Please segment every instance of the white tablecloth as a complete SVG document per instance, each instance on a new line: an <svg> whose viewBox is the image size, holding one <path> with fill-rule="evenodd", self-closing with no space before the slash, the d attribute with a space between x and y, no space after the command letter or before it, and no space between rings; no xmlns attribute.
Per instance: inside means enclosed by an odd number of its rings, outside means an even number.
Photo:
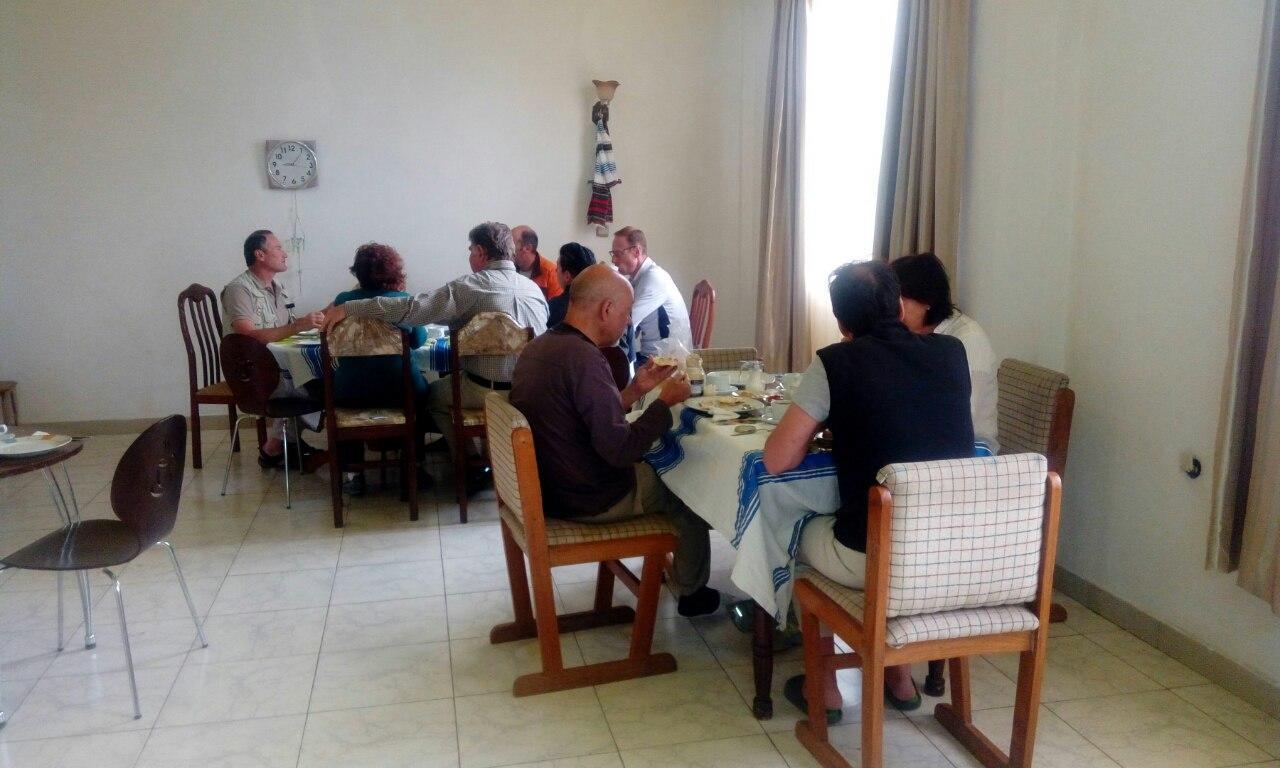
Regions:
<svg viewBox="0 0 1280 768"><path fill-rule="evenodd" d="M295 388L300 388L309 382L321 377L319 340L301 340L293 337L284 341L269 343L268 347L275 357L282 370L283 378ZM430 339L421 347L413 351L413 359L429 381L435 378L431 373L449 370L449 338Z"/></svg>
<svg viewBox="0 0 1280 768"><path fill-rule="evenodd" d="M746 435L735 435L731 425L712 424L712 419L691 409L675 408L676 424L644 458L657 472L665 484L697 514L733 543L738 552L731 574L733 583L782 622L785 618L792 591L794 558L803 526L817 514L833 514L840 504L833 457L829 454L811 454L795 469L780 475L768 475L763 466L763 446L768 433L761 431Z"/></svg>

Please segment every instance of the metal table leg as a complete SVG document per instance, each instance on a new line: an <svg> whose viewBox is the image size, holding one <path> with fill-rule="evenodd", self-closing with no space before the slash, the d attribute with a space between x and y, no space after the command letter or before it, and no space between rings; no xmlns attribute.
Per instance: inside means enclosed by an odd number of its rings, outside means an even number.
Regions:
<svg viewBox="0 0 1280 768"><path fill-rule="evenodd" d="M752 641L755 693L753 703L753 715L758 719L770 719L773 715L773 704L771 696L771 688L773 672L773 634L775 621L768 611L756 604L754 614L754 628Z"/></svg>
<svg viewBox="0 0 1280 768"><path fill-rule="evenodd" d="M43 470L50 495L59 514L65 524L80 523L81 517L73 486L64 461L61 465L66 487L65 493L52 467L48 467ZM96 647L96 636L94 630L92 612L92 595L87 573L79 570L76 575L82 603L85 632L85 649L92 649ZM61 590L59 590L59 601L61 601Z"/></svg>

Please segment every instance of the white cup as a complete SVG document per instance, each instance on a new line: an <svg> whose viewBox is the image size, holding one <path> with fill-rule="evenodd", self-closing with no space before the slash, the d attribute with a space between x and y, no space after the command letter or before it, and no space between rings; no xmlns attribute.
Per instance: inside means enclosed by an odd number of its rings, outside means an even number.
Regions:
<svg viewBox="0 0 1280 768"><path fill-rule="evenodd" d="M711 371L706 373L704 387L706 394L711 395L728 394L731 390L731 379L730 372L726 371Z"/></svg>

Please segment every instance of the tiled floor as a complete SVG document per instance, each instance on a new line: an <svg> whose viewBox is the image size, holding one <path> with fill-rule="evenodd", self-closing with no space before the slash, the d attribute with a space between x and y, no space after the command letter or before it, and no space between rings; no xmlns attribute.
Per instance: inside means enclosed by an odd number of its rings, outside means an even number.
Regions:
<svg viewBox="0 0 1280 768"><path fill-rule="evenodd" d="M512 678L538 665L534 641L492 647L487 628L509 617L509 602L492 493L473 503L471 524L458 526L456 508L444 490L427 500L416 524L392 495L355 500L345 530L333 530L324 474L299 481L293 510L284 510L281 476L236 458L229 496L218 495L227 447L223 434L208 432L205 470L190 471L174 538L211 645L201 649L163 551L153 550L125 569L122 578L144 717L133 720L114 603L103 577L94 576L98 648L87 652L68 621L68 649L54 653L55 604L52 578L30 573L0 573L0 690L12 720L0 733L0 768L243 766L426 766L578 768L814 765L791 735L797 714L775 690L776 718L759 723L750 716L751 670L748 641L721 616L690 620L677 617L671 597L664 596L656 643L675 654L681 667L675 674L517 700L509 694ZM1053 629L1035 764L1066 768L1280 766L1280 723L1069 600L1070 621ZM886 759L891 766L977 766L930 717L931 701L918 714L890 716L885 727ZM54 526L55 514L38 474L0 482L0 550L10 551ZM975 659L972 674L978 721L1001 743L1011 729L1014 658ZM111 472L129 437L94 437L70 468L85 516L107 516ZM563 638L567 663L615 658L626 650L628 627L612 627ZM849 670L841 679L848 703L843 724L832 731L836 744L857 764L858 672ZM591 566L556 571L557 596L565 608L585 607L592 598ZM732 549L716 537L713 585L727 591ZM801 667L796 650L779 657L774 688ZM68 614L78 619L78 604L68 589Z"/></svg>

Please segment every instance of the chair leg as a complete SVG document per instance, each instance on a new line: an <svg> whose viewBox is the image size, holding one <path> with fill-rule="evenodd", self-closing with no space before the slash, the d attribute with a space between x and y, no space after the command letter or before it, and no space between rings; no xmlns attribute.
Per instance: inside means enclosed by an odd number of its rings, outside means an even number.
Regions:
<svg viewBox="0 0 1280 768"><path fill-rule="evenodd" d="M343 508L342 480L343 476L342 463L339 454L339 443L331 436L328 442L330 461L329 467L330 475L331 505L333 509L334 527L339 528L344 527Z"/></svg>
<svg viewBox="0 0 1280 768"><path fill-rule="evenodd" d="M237 421L237 410L235 404L228 404L229 425ZM240 452L241 448L239 437L233 431L232 435L231 452Z"/></svg>
<svg viewBox="0 0 1280 768"><path fill-rule="evenodd" d="M512 600L514 621L509 624L495 626L490 632L490 643L495 644L525 637L533 637L536 633L536 626L530 596L530 590L525 569L524 554L515 540L505 520L499 520L502 536Z"/></svg>
<svg viewBox="0 0 1280 768"><path fill-rule="evenodd" d="M1020 653L1018 683L1015 701L1014 718L1009 757L1010 768L1030 768L1032 763L1045 661L1047 629L1043 625L1038 633L1038 639L1032 650Z"/></svg>
<svg viewBox="0 0 1280 768"><path fill-rule="evenodd" d="M862 668L862 681L861 768L883 768L884 681L885 673L882 656L874 653L878 658L867 658L874 655L870 653L864 656Z"/></svg>
<svg viewBox="0 0 1280 768"><path fill-rule="evenodd" d="M981 731L973 724L970 694L970 679L968 658L949 659L949 671L951 678L951 702L938 704L935 708L935 719L986 768L1005 768L1020 764L1013 762ZM1015 710L1014 742L1018 740L1017 710ZM1018 697L1022 695L1022 680L1020 676Z"/></svg>
<svg viewBox="0 0 1280 768"><path fill-rule="evenodd" d="M288 430L284 428L282 441L283 453L284 479L286 494L286 509L291 509L291 491L289 466L289 439ZM301 457L301 452L299 447L299 460Z"/></svg>
<svg viewBox="0 0 1280 768"><path fill-rule="evenodd" d="M949 670L952 682L951 706L957 716L966 723L972 722L972 713L970 677L970 667L968 657L960 657L948 660Z"/></svg>
<svg viewBox="0 0 1280 768"><path fill-rule="evenodd" d="M57 603L57 636L56 649L59 653L64 650L63 630L64 626L64 600L63 596L64 586L64 571L58 571L56 577Z"/></svg>
<svg viewBox="0 0 1280 768"><path fill-rule="evenodd" d="M193 469L201 469L203 465L202 460L202 449L200 415L199 405L193 397L190 406L190 411L189 426L191 434L192 450L192 463Z"/></svg>
<svg viewBox="0 0 1280 768"><path fill-rule="evenodd" d="M416 436L411 434L406 436L403 453L407 455L406 470L408 481L410 521L419 521L419 515L417 458L416 453Z"/></svg>
<svg viewBox="0 0 1280 768"><path fill-rule="evenodd" d="M560 633L554 598L550 567L546 561L530 563L538 637L543 673L558 672L564 669L560 645Z"/></svg>
<svg viewBox="0 0 1280 768"><path fill-rule="evenodd" d="M77 573L77 579L80 591L83 616L85 624L85 649L92 649L96 647L96 636L93 624L92 609L92 593L88 573L82 571Z"/></svg>
<svg viewBox="0 0 1280 768"><path fill-rule="evenodd" d="M597 612L607 611L612 605L615 580L615 576L612 570L606 562L600 562L599 567L593 606Z"/></svg>
<svg viewBox="0 0 1280 768"><path fill-rule="evenodd" d="M466 447L471 439L460 437L456 431L452 446L454 453L455 475L455 488L459 509L460 523L467 523L467 507L468 503L466 481L467 460L466 455Z"/></svg>
<svg viewBox="0 0 1280 768"><path fill-rule="evenodd" d="M141 719L140 705L133 660L131 650L121 586L120 581L110 569L103 569L105 574L112 580L119 614L123 644L129 676L134 707L134 720Z"/></svg>
<svg viewBox="0 0 1280 768"><path fill-rule="evenodd" d="M807 718L797 722L794 727L794 736L810 752L820 765L830 768L850 768L850 764L830 742L825 709L826 687L830 676L828 654L834 652L833 639L821 637L819 617L802 604L800 620L804 646L804 663L808 709Z"/></svg>
<svg viewBox="0 0 1280 768"><path fill-rule="evenodd" d="M230 466L232 457L229 451L224 474L224 479L221 491L222 496L226 496L226 490L229 479ZM232 437L233 443L238 440L238 432L242 417L239 417L235 422L232 431Z"/></svg>
<svg viewBox="0 0 1280 768"><path fill-rule="evenodd" d="M201 621L191 596L173 546L168 540L158 542L167 549L177 578L196 629L197 635L203 647L208 647L208 642L203 632Z"/></svg>
<svg viewBox="0 0 1280 768"><path fill-rule="evenodd" d="M650 655L656 619L656 614L663 569L665 562L665 554L651 554L644 557L636 611L629 656L633 660L641 659Z"/></svg>

